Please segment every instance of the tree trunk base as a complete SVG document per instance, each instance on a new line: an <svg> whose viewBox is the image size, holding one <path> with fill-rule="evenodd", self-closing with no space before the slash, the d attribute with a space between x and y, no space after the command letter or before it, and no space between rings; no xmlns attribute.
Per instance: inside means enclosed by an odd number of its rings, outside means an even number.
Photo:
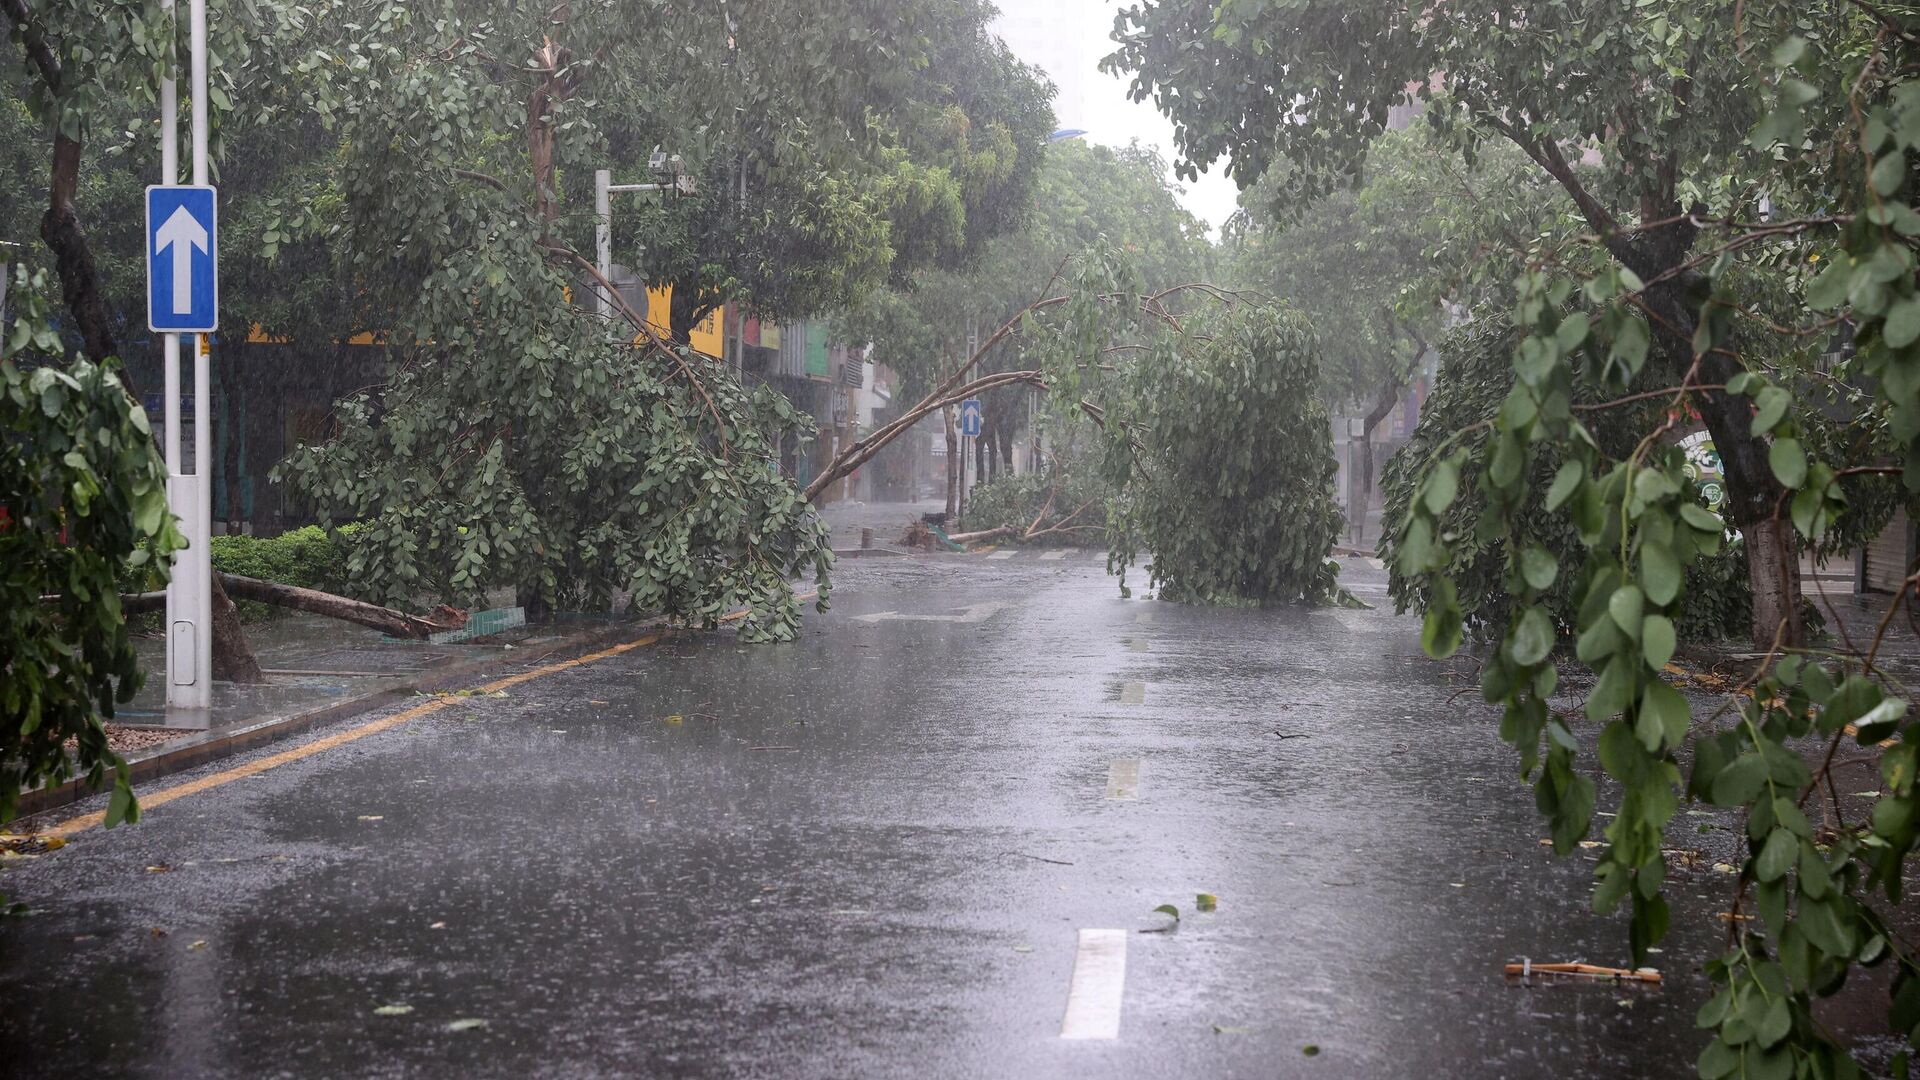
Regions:
<svg viewBox="0 0 1920 1080"><path fill-rule="evenodd" d="M1780 519L1768 519L1741 526L1749 560L1749 578L1753 604L1752 627L1755 648L1765 650L1777 644L1781 648L1797 647L1804 642L1804 627L1800 600L1801 588L1798 553L1791 528Z"/></svg>
<svg viewBox="0 0 1920 1080"><path fill-rule="evenodd" d="M220 574L215 574L212 583L212 675L215 680L244 684L264 683L266 678L246 638L236 606L230 599Z"/></svg>

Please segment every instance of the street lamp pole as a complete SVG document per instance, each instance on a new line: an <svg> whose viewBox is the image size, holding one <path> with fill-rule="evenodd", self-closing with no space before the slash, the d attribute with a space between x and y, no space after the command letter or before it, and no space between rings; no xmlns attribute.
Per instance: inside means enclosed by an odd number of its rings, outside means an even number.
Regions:
<svg viewBox="0 0 1920 1080"><path fill-rule="evenodd" d="M634 184L613 184L609 169L600 169L595 171L595 221L596 267L605 284L597 284L594 293L596 314L610 319L613 309L612 297L605 292L612 286L611 194L628 192L645 193L673 191L687 192L691 188L680 175L681 161L678 155L667 157L656 148L649 160L649 168L656 173L671 173L672 181Z"/></svg>

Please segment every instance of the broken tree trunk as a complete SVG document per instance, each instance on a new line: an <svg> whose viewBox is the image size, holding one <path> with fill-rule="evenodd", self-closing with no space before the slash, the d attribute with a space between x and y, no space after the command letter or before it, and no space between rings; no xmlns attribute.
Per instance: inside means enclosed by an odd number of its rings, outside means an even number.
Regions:
<svg viewBox="0 0 1920 1080"><path fill-rule="evenodd" d="M324 592L237 575L217 573L216 577L232 595L244 599L319 614L375 629L396 637L424 639L433 634L461 628L466 622L465 613L449 608L439 608L434 617L418 616Z"/></svg>
<svg viewBox="0 0 1920 1080"><path fill-rule="evenodd" d="M1014 526L1004 525L995 528L967 533L950 534L947 539L954 543L962 545L1016 535L1018 530Z"/></svg>
<svg viewBox="0 0 1920 1080"><path fill-rule="evenodd" d="M215 680L247 684L264 683L266 677L246 639L237 608L230 598L224 576L216 572L210 582L213 615L211 628L212 656L212 676Z"/></svg>
<svg viewBox="0 0 1920 1080"><path fill-rule="evenodd" d="M944 424L946 480L945 521L957 525L959 517L959 472L962 462L959 449L959 442L953 407L949 405L942 409Z"/></svg>
<svg viewBox="0 0 1920 1080"><path fill-rule="evenodd" d="M225 586L216 597L238 596L242 599L324 615L382 631L396 637L423 639L433 634L462 628L466 622L466 613L449 607L438 608L432 616L419 616L319 591L242 576L216 572L216 584ZM159 591L120 595L122 613L128 615L161 611L165 608L167 593ZM250 680L231 680L216 667L215 678L232 681L264 681L260 676ZM46 596L41 602L55 602L58 596ZM234 608L229 598L227 607Z"/></svg>

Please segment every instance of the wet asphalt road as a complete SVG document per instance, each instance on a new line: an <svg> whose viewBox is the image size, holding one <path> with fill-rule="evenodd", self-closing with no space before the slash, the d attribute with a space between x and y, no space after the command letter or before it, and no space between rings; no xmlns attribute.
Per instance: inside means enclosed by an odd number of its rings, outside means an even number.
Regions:
<svg viewBox="0 0 1920 1080"><path fill-rule="evenodd" d="M843 563L833 609L790 646L741 648L729 634L688 635L424 717L338 749L154 809L137 828L84 833L65 849L0 873L0 888L39 913L0 925L0 1072L15 1076L1312 1077L1654 1077L1691 1075L1703 978L1688 962L1655 991L1589 984L1521 988L1501 978L1500 963L1521 957L1625 964L1625 922L1587 911L1588 862L1550 860L1527 793L1465 666L1419 659L1417 621L1382 610L1204 610L1123 598L1090 552L1055 560L947 556ZM1120 1036L1112 1041L1059 1038L1080 928L1127 930ZM1727 885L1708 857L1673 870L1671 955L1702 958L1723 940ZM1379 598L1385 575L1353 560L1344 576L1362 597ZM1216 913L1194 912L1199 892L1218 894Z"/></svg>

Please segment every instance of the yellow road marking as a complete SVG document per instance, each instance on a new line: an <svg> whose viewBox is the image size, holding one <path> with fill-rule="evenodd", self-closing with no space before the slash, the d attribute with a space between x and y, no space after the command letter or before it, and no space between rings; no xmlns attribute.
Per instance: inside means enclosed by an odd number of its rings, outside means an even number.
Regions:
<svg viewBox="0 0 1920 1080"><path fill-rule="evenodd" d="M459 698L438 698L420 705L303 744L299 746L194 780L138 796L138 803L143 811L305 759L460 704ZM541 666L485 684L479 690L486 693L502 691L556 673L594 663L655 644L667 635L663 632L657 632L586 655ZM76 816L40 832L38 836L64 839L104 824L105 811ZM741 611L721 617L720 622L733 622L745 617L749 612ZM797 596L803 602L818 596L816 592Z"/></svg>

